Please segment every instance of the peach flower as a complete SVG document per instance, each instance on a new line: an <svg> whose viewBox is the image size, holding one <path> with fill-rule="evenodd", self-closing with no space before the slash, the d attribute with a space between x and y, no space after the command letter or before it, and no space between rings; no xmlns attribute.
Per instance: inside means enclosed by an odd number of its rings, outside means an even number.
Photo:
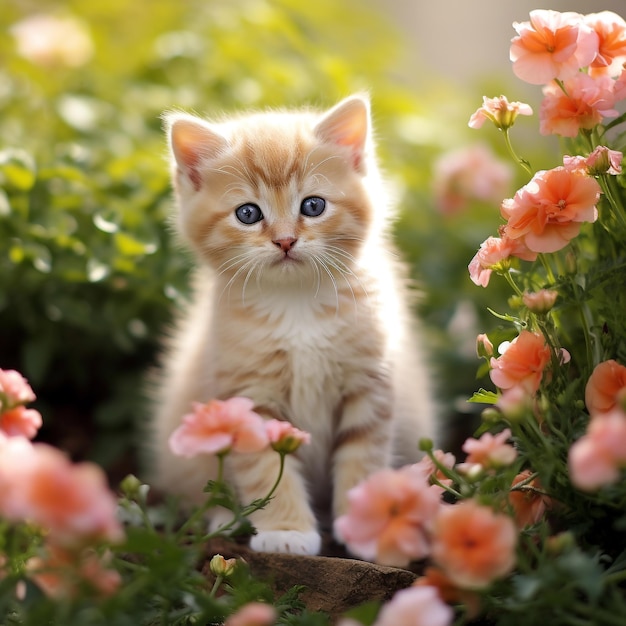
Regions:
<svg viewBox="0 0 626 626"><path fill-rule="evenodd" d="M505 576L514 568L516 561L515 550L517 539L517 532L513 520L507 515L496 513L489 507L481 505L472 500L466 500L457 504L443 506L435 521L432 542L432 558L454 585L468 589L483 589L496 579Z"/></svg>
<svg viewBox="0 0 626 626"><path fill-rule="evenodd" d="M623 405L626 400L626 367L614 360L609 360L596 365L587 383L585 390L585 403L591 416L596 417L610 412L618 405Z"/></svg>
<svg viewBox="0 0 626 626"><path fill-rule="evenodd" d="M525 292L522 297L522 300L525 306L532 312L536 314L544 314L552 309L558 296L558 292L554 290L541 289L536 292Z"/></svg>
<svg viewBox="0 0 626 626"><path fill-rule="evenodd" d="M272 626L276 623L277 615L276 611L272 605L259 602L250 602L242 607L226 619L224 626Z"/></svg>
<svg viewBox="0 0 626 626"><path fill-rule="evenodd" d="M626 98L626 63L614 84L614 92L616 103Z"/></svg>
<svg viewBox="0 0 626 626"><path fill-rule="evenodd" d="M472 619L478 615L480 611L480 596L474 592L459 588L453 584L451 580L440 570L434 567L426 567L423 575L415 581L414 586L421 586L434 587L437 591L441 600L449 604L461 604L465 605L467 618Z"/></svg>
<svg viewBox="0 0 626 626"><path fill-rule="evenodd" d="M88 549L78 553L53 545L49 545L46 554L41 557L33 557L26 562L26 570L29 576L46 595L57 600L73 598L83 589L86 583L99 597L110 597L119 589L122 579L118 571L107 568L109 553L100 558L95 551Z"/></svg>
<svg viewBox="0 0 626 626"><path fill-rule="evenodd" d="M534 524L541 520L545 514L548 498L532 490L533 489L540 489L539 481L535 478L526 485L531 489L521 490L511 490L508 495L508 499L513 511L518 528L523 528ZM515 477L512 483L512 488L527 480L533 473L529 470L524 470Z"/></svg>
<svg viewBox="0 0 626 626"><path fill-rule="evenodd" d="M422 470L412 465L397 470L383 469L373 474L348 493L348 512L336 520L334 525L335 535L357 556L380 564L404 567L412 560L426 557L429 552L428 532L440 506L440 489L430 485Z"/></svg>
<svg viewBox="0 0 626 626"><path fill-rule="evenodd" d="M431 482L434 478L440 483L447 486L451 485L452 480L446 477L442 470L438 468L429 456L425 456L412 467L423 473L426 478ZM451 453L447 453L442 450L438 449L433 451L433 455L438 463L448 469L454 468L456 461L455 456Z"/></svg>
<svg viewBox="0 0 626 626"><path fill-rule="evenodd" d="M502 267L502 263L507 261L510 257L516 257L525 260L531 261L536 259L537 253L529 250L525 245L523 241L517 241L506 236L501 237L488 237L480 246L478 251L468 265L468 269L472 282L479 286L486 287L488 284L493 270Z"/></svg>
<svg viewBox="0 0 626 626"><path fill-rule="evenodd" d="M452 609L440 599L437 589L430 586L414 586L397 592L389 602L383 606L373 626L398 626L402 625L421 626L450 626L453 621L454 614Z"/></svg>
<svg viewBox="0 0 626 626"><path fill-rule="evenodd" d="M193 412L184 416L182 425L173 432L169 440L170 448L175 455L190 457L200 454L219 454L233 450L237 452L257 452L269 446L269 439L263 418L253 411L254 402L248 398L234 397L224 401L212 400L205 404L193 403Z"/></svg>
<svg viewBox="0 0 626 626"><path fill-rule="evenodd" d="M510 429L506 429L495 435L488 433L484 433L479 439L471 438L466 439L461 449L468 455L465 462L472 464L478 464L487 469L504 467L510 465L517 457L517 452L513 446L506 442L511 438L511 433Z"/></svg>
<svg viewBox="0 0 626 626"><path fill-rule="evenodd" d="M1 491L0 510L7 519L14 521L30 521L44 528L51 539L64 545L75 545L87 541L102 539L110 541L119 541L124 537L120 523L116 518L117 502L113 493L109 491L105 474L100 468L91 463L74 464L60 451L45 444L23 445L27 441L13 438L2 443L0 457L0 485ZM19 466L19 472L14 471Z"/></svg>
<svg viewBox="0 0 626 626"><path fill-rule="evenodd" d="M590 64L594 59L598 51L598 36L593 29L584 23L582 15L572 12L561 12L537 9L530 12L530 21L512 24L518 35L511 40L510 59L513 63L513 70L518 78L531 84L546 84L556 78L562 80L576 74L578 70Z"/></svg>
<svg viewBox="0 0 626 626"><path fill-rule="evenodd" d="M546 367L550 361L551 356L550 349L541 334L523 330L518 336L504 348L500 347L501 352L505 350L497 359L492 357L490 363L491 367L490 376L494 384L501 389L508 389L513 387L520 386L530 394L534 394L538 390Z"/></svg>
<svg viewBox="0 0 626 626"><path fill-rule="evenodd" d="M546 85L543 89L544 97L541 104L539 113L540 125L540 133L544 135L556 134L567 137L576 137L580 129L591 129L601 122L606 117L616 117L619 113L614 107L616 101L614 80L608 76L602 76L594 78L584 73L580 73L565 81L562 88L557 84Z"/></svg>
<svg viewBox="0 0 626 626"><path fill-rule="evenodd" d="M38 65L45 66L57 66L78 67L88 62L94 53L93 44L85 23L81 20L70 16L62 17L46 14L35 14L24 19L12 26L10 30L16 41L19 55Z"/></svg>
<svg viewBox="0 0 626 626"><path fill-rule="evenodd" d="M579 234L582 222L594 222L598 215L596 207L602 190L595 179L576 172L571 172L562 167L558 167L551 170L537 172L529 183L520 189L512 199L504 200L501 207L502 216L508 220L503 232L509 238L522 241L531 250L537 252L555 252L566 246L570 240Z"/></svg>
<svg viewBox="0 0 626 626"><path fill-rule="evenodd" d="M620 470L626 466L626 413L617 408L599 417L591 420L587 433L571 446L568 460L571 483L580 489L591 491L616 482L620 476Z"/></svg>
<svg viewBox="0 0 626 626"><path fill-rule="evenodd" d="M626 61L626 22L622 17L611 11L603 11L599 13L589 14L584 17L585 23L595 31L599 39L598 52L596 56L589 66L589 74L593 76L606 74L612 77L619 76Z"/></svg>
<svg viewBox="0 0 626 626"><path fill-rule="evenodd" d="M587 158L580 156L572 156L564 155L563 160L564 168L570 171L575 171L593 176L601 174L605 174L616 175L621 173L622 167L623 154L618 151L612 150L605 146L597 146Z"/></svg>
<svg viewBox="0 0 626 626"><path fill-rule="evenodd" d="M294 427L289 422L273 419L265 421L265 428L269 439L270 445L276 451L288 454L294 452L303 444L309 444L311 439L310 434Z"/></svg>
<svg viewBox="0 0 626 626"><path fill-rule="evenodd" d="M508 102L508 99L503 95L499 97L491 98L483 97L483 105L472 115L468 124L472 128L477 129L482 127L483 123L487 120L491 120L498 129L505 130L509 128L514 124L515 120L518 115L532 115L533 111L530 105L520 102Z"/></svg>
<svg viewBox="0 0 626 626"><path fill-rule="evenodd" d="M36 410L32 409L28 409L22 406L18 406L0 414L0 431L9 436L22 436L28 439L33 439L42 425L42 415Z"/></svg>
<svg viewBox="0 0 626 626"><path fill-rule="evenodd" d="M513 175L511 165L497 158L487 145L475 144L445 153L436 160L433 170L433 182L434 194L437 206L444 215L451 215L457 213L467 206L470 201L477 200L491 203L497 202L509 192Z"/></svg>
<svg viewBox="0 0 626 626"><path fill-rule="evenodd" d="M514 422L524 418L527 414L534 409L534 402L532 394L525 388L521 385L515 385L504 390L498 399L496 406L501 412L504 417L510 421Z"/></svg>
<svg viewBox="0 0 626 626"><path fill-rule="evenodd" d="M36 397L32 389L24 377L18 372L14 370L4 370L0 369L0 411L13 408L18 405L26 404L35 400Z"/></svg>

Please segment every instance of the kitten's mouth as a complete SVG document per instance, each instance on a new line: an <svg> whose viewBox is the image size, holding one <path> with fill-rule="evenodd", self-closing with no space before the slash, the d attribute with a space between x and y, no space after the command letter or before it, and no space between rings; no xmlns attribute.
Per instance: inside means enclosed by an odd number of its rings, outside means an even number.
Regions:
<svg viewBox="0 0 626 626"><path fill-rule="evenodd" d="M287 250L282 257L273 262L274 265L288 265L301 263L301 259L294 255L295 254Z"/></svg>

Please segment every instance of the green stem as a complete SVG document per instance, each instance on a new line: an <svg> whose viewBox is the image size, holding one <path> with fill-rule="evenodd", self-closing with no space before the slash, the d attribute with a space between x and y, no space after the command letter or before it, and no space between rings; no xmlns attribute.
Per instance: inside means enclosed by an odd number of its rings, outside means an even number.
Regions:
<svg viewBox="0 0 626 626"><path fill-rule="evenodd" d="M503 273L503 274L505 278L515 293L519 296L523 296L523 292L515 282L512 277L510 271L507 271Z"/></svg>
<svg viewBox="0 0 626 626"><path fill-rule="evenodd" d="M198 508L179 529L177 533L177 538L181 538L186 532L192 526L200 519L201 519L212 506L210 498L206 503ZM218 468L216 482L220 484L223 480L224 466L224 460L229 451L225 451L217 454L218 462Z"/></svg>
<svg viewBox="0 0 626 626"><path fill-rule="evenodd" d="M508 129L503 129L502 132L503 132L505 144L510 154L515 161L532 177L533 171L528 161L518 156L513 147L511 142L509 133Z"/></svg>
<svg viewBox="0 0 626 626"><path fill-rule="evenodd" d="M224 575L218 575L217 574L216 579L210 592L209 595L210 598L214 598L220 586L224 579Z"/></svg>
<svg viewBox="0 0 626 626"><path fill-rule="evenodd" d="M551 267L544 253L539 253L538 257L543 266L546 271L549 283L554 285L556 281Z"/></svg>
<svg viewBox="0 0 626 626"><path fill-rule="evenodd" d="M203 543L210 539L231 529L238 521L242 517L246 518L253 513L265 507L272 498L282 478L284 471L286 453L279 451L280 461L279 471L276 479L268 494L243 508L233 519L211 532L204 535L201 539ZM206 510L204 508L200 510L204 513Z"/></svg>
<svg viewBox="0 0 626 626"><path fill-rule="evenodd" d="M616 219L620 224L622 228L626 229L626 218L624 215L622 208L616 199L614 193L612 179L607 177L608 175L598 176L598 181Z"/></svg>

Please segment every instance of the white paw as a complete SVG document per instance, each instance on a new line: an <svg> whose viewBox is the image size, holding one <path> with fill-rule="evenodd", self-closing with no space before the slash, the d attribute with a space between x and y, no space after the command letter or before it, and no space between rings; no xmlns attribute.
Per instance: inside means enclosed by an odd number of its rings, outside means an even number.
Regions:
<svg viewBox="0 0 626 626"><path fill-rule="evenodd" d="M250 547L254 550L260 552L285 553L300 555L318 555L321 547L321 536L315 531L310 531L306 532L285 530L274 530L272 531L260 531L250 539Z"/></svg>

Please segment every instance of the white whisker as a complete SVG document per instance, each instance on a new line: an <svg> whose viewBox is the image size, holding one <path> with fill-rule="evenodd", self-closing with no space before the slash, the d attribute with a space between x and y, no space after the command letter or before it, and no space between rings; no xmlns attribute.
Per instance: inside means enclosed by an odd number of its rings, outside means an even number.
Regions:
<svg viewBox="0 0 626 626"><path fill-rule="evenodd" d="M339 292L336 281L330 269L327 265L324 260L317 255L312 258L314 258L315 262L319 264L325 271L329 277L334 287L336 304L335 311L335 317L337 317L339 313Z"/></svg>

